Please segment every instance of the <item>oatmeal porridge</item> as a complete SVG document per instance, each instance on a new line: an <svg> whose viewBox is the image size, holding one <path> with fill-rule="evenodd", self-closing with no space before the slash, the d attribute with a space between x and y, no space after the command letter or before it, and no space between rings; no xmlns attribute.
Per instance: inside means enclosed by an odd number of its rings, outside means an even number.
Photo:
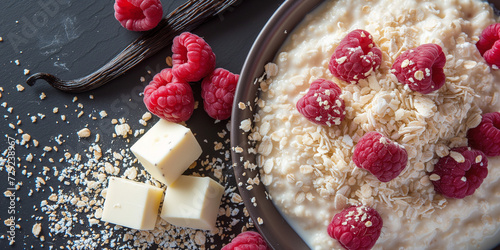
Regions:
<svg viewBox="0 0 500 250"><path fill-rule="evenodd" d="M451 148L467 146L466 131L479 125L483 113L500 111L498 103L500 73L485 62L475 46L483 29L498 21L489 4L478 0L453 0L431 1L407 0L340 0L326 2L313 12L293 31L273 62L267 68L269 78L261 83L262 92L255 127L250 137L258 142L257 150L262 181L270 192L274 203L311 248L318 249L342 248L339 243L328 236L326 228L335 214L352 205L363 205L375 208L383 219L382 232L374 249L440 249L490 247L500 241L491 237L500 227L500 157L489 157L488 176L474 194L461 199L447 198L436 192L429 176L439 158L448 155ZM410 90L407 85L401 84L391 71L391 67L397 57L406 51L426 43L440 44L446 58L444 69L446 78L444 86L428 94L423 94ZM382 52L382 61L379 68L354 85L332 76L328 67L330 58L338 44L347 34L356 29L363 29L371 34L374 42ZM378 131L404 147L408 155L408 163L399 176L388 182L381 182L367 171L356 167L352 160L354 148L361 137L369 131ZM345 117L339 125L323 126L309 121L297 111L296 103L308 91L311 81L325 79L335 82L342 90L341 96L345 103Z"/></svg>

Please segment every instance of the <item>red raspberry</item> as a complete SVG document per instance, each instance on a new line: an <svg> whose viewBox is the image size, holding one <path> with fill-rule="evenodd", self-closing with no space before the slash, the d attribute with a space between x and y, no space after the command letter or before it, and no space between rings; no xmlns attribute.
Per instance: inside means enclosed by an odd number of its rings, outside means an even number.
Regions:
<svg viewBox="0 0 500 250"><path fill-rule="evenodd" d="M120 23L124 27L129 30L134 31L146 31L156 27L161 20L163 15L163 11L162 6L160 0L116 0L114 5L115 13L115 17Z"/></svg>
<svg viewBox="0 0 500 250"><path fill-rule="evenodd" d="M500 155L500 112L495 112L493 113L488 113L483 115L481 123L475 128L469 129L467 133L467 136L469 144L472 148L480 150L486 155L491 157Z"/></svg>
<svg viewBox="0 0 500 250"><path fill-rule="evenodd" d="M476 45L480 53L488 64L493 66L500 67L500 22L495 24L490 25L485 29L484 29Z"/></svg>
<svg viewBox="0 0 500 250"><path fill-rule="evenodd" d="M345 105L343 99L340 98L341 90L339 86L333 82L323 79L318 79L312 82L308 92L303 97L299 99L296 105L298 111L307 119L317 124L331 126L340 124L345 116Z"/></svg>
<svg viewBox="0 0 500 250"><path fill-rule="evenodd" d="M161 118L176 123L188 120L191 116L194 110L194 103L195 103L191 87L187 82L178 79L174 77L170 68L168 68L155 75L153 79L145 89L144 92L144 102L149 111Z"/></svg>
<svg viewBox="0 0 500 250"><path fill-rule="evenodd" d="M374 246L380 235L383 224L383 220L377 211L371 207L361 206L352 206L336 214L333 218L327 229L328 234L333 238L339 241L340 244L345 248L350 250L359 249L359 250L370 249Z"/></svg>
<svg viewBox="0 0 500 250"><path fill-rule="evenodd" d="M204 103L204 108L210 117L219 120L223 120L228 119L231 115L233 101L237 83L240 76L221 68L217 68L208 76L203 79L202 84L202 93L201 93Z"/></svg>
<svg viewBox="0 0 500 250"><path fill-rule="evenodd" d="M377 179L383 182L387 182L397 177L407 165L408 157L406 150L400 145L392 141L378 132L368 132L361 138L355 147L352 159L356 166L367 170L377 177Z"/></svg>
<svg viewBox="0 0 500 250"><path fill-rule="evenodd" d="M259 233L251 231L246 231L241 233L231 241L231 243L223 247L222 250L265 250L269 249L265 241Z"/></svg>
<svg viewBox="0 0 500 250"><path fill-rule="evenodd" d="M185 32L180 35L175 37L173 41L172 50L173 73L177 78L182 79L188 82L195 82L210 74L215 68L215 55L209 45L203 39L196 35L188 32Z"/></svg>
<svg viewBox="0 0 500 250"><path fill-rule="evenodd" d="M430 178L434 185L436 191L450 198L460 198L460 199L473 194L477 188L481 185L488 172L488 161L486 156L483 152L466 147L452 148L449 155L439 159L439 161L435 164L434 169L430 176ZM433 175L437 175L437 180L433 178ZM461 154L453 153L457 152Z"/></svg>
<svg viewBox="0 0 500 250"><path fill-rule="evenodd" d="M351 32L344 38L343 38L331 57L329 64L329 71L335 76L345 81L352 83L356 83L361 79L367 78L371 73L373 71L377 70L381 63L382 54L380 49L375 45L370 34L364 30L359 29Z"/></svg>
<svg viewBox="0 0 500 250"><path fill-rule="evenodd" d="M437 90L443 86L445 82L445 75L443 69L446 62L446 58L440 46L436 44L424 44L406 51L397 57L392 67L392 71L400 82L408 85L411 90L426 94Z"/></svg>

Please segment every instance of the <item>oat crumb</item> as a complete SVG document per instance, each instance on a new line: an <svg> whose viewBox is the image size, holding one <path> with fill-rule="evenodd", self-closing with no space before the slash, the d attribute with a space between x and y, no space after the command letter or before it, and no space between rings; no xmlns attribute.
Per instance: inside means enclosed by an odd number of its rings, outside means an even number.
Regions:
<svg viewBox="0 0 500 250"><path fill-rule="evenodd" d="M20 92L24 91L25 88L20 84L19 83L16 87L18 92Z"/></svg>
<svg viewBox="0 0 500 250"><path fill-rule="evenodd" d="M34 236L38 238L41 232L41 223L35 223L32 228L32 232Z"/></svg>
<svg viewBox="0 0 500 250"><path fill-rule="evenodd" d="M85 128L81 129L81 130L77 132L77 135L81 138L86 138L90 136L91 135L91 131L87 128Z"/></svg>

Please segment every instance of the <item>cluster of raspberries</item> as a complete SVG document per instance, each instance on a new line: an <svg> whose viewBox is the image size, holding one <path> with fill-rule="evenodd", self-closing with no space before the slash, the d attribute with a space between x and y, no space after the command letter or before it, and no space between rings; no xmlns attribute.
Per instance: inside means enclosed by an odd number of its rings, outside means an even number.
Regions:
<svg viewBox="0 0 500 250"><path fill-rule="evenodd" d="M194 110L195 102L191 86L188 82L195 82L202 81L201 85L202 91L201 95L203 99L204 109L210 117L219 120L224 120L229 118L231 114L233 100L239 76L221 68L215 69L216 62L215 55L210 47L203 39L196 35L188 32L185 32L174 38L172 48L172 59L173 67L165 69L158 73L144 90L144 102L149 111L161 118L175 123L186 121L190 118Z"/></svg>
<svg viewBox="0 0 500 250"><path fill-rule="evenodd" d="M446 62L446 58L440 46L436 44L424 44L415 48L408 50L397 57L392 67L391 72L395 74L398 80L402 83L407 85L411 90L426 94L436 90L443 86L445 81L445 76L443 72L443 68ZM355 84L359 82L359 80L367 78L371 73L377 70L380 66L382 58L382 52L373 41L371 34L364 30L358 29L351 32L345 37L341 41L334 51L329 63L329 71L336 77L344 81Z"/></svg>
<svg viewBox="0 0 500 250"><path fill-rule="evenodd" d="M482 120L478 126L467 131L468 147L452 148L447 156L440 158L436 164L430 178L434 186L436 191L441 193L447 197L454 198L463 198L473 194L478 187L482 184L488 173L488 162L487 157L500 156L500 112L482 114ZM485 60L493 69L497 69L500 65L500 23L496 23L488 26L482 33L476 45L479 52Z"/></svg>
<svg viewBox="0 0 500 250"><path fill-rule="evenodd" d="M447 156L440 158L435 165L430 177L436 191L441 193L447 197L454 198L463 198L473 194L477 188L481 185L488 173L488 162L487 157L500 156L500 112L483 114L481 122L478 126L467 131L468 147L452 148Z"/></svg>
<svg viewBox="0 0 500 250"><path fill-rule="evenodd" d="M161 118L176 123L188 120L191 116L195 107L195 102L190 82L197 82L202 80L202 96L205 110L210 117L219 120L224 120L230 118L233 100L239 76L221 68L216 68L215 55L209 45L201 38L189 32L185 32L173 39L172 50L173 54L172 58L173 68L164 69L156 75L144 91L144 102L149 111ZM163 17L163 8L160 0L116 0L114 5L115 17L124 28L133 31L145 31L150 30L157 26Z"/></svg>
<svg viewBox="0 0 500 250"><path fill-rule="evenodd" d="M488 156L500 156L500 112L483 114L481 123L475 128L470 129L467 134L469 147L452 148L447 156L440 158L429 175L436 191L447 197L460 199L473 194L488 174ZM406 51L396 58L392 66L391 71L401 83L407 85L409 89L425 94L438 90L445 82L444 68L446 59L441 47L436 44L424 44ZM335 50L329 64L329 70L336 77L349 83L356 84L359 80L364 79L379 68L382 55L380 49L376 47L370 34L363 30L354 30L343 39ZM367 170L381 182L388 182L399 176L406 167L408 160L408 155L404 147L398 144L379 132L368 132L359 140L354 149L352 159L356 166ZM347 249L371 249L381 233L382 219L375 209L362 206L355 206L346 209L335 215L328 227L328 234ZM309 120L318 124L331 126L340 124L345 115L345 108L340 87L332 81L320 79L311 83L310 89L297 103L297 110ZM476 46L487 63L494 69L500 68L500 24L492 24L484 30Z"/></svg>
<svg viewBox="0 0 500 250"><path fill-rule="evenodd" d="M349 83L356 84L362 79L366 78L373 72L377 71L380 66L382 59L382 52L373 41L372 35L364 30L358 29L351 32L345 37L341 41L334 51L329 63L329 69L333 76ZM437 90L445 84L445 77L443 69L446 62L446 58L440 46L436 44L425 44L409 50L397 57L392 67L391 72L396 75L397 79L408 86L411 90L426 94ZM341 90L339 86L333 82L323 79L319 79L311 83L309 90L296 104L297 109L306 119L317 124L330 126L335 125L339 125L345 116L345 109L344 102L341 97Z"/></svg>

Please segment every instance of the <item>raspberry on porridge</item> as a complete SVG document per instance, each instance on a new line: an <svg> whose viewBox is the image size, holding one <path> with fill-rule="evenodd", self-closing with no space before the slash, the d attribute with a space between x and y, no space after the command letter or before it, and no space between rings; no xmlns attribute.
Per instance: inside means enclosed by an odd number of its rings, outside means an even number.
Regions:
<svg viewBox="0 0 500 250"><path fill-rule="evenodd" d="M427 94L437 90L443 86L445 82L445 75L443 69L446 62L446 58L440 46L436 44L424 44L404 52L404 53L397 57L392 67L392 70L400 82L408 85L411 90L419 92L423 94Z"/></svg>
<svg viewBox="0 0 500 250"><path fill-rule="evenodd" d="M494 112L490 113L484 114L480 123L477 127L471 129L467 132L467 136L468 140L470 146L481 151L488 156L500 156L500 112Z"/></svg>
<svg viewBox="0 0 500 250"><path fill-rule="evenodd" d="M339 241L344 248L351 250L365 250L372 248L379 237L383 226L383 221L378 212L374 209L370 207L360 206L353 206L346 209L335 215L328 227L328 234L333 238Z"/></svg>
<svg viewBox="0 0 500 250"><path fill-rule="evenodd" d="M367 170L383 182L387 182L397 177L407 165L408 157L406 150L400 145L392 141L378 132L368 132L367 134L363 135L355 146L352 159L356 166Z"/></svg>
<svg viewBox="0 0 500 250"><path fill-rule="evenodd" d="M357 29L349 33L340 43L336 48L329 62L329 71L335 76L347 82L356 83L360 80L366 78L380 66L382 54L380 49L373 42L371 34L364 30Z"/></svg>
<svg viewBox="0 0 500 250"><path fill-rule="evenodd" d="M484 29L476 45L479 51L484 58L487 63L491 65L497 69L500 65L500 43L498 42L500 39L500 23L496 23L491 25Z"/></svg>
<svg viewBox="0 0 500 250"><path fill-rule="evenodd" d="M306 118L310 121L322 125L332 126L340 124L345 116L345 108L344 101L340 98L341 90L334 82L322 79L318 79L311 83L311 85L307 93L301 98L299 100L296 105L298 111Z"/></svg>
<svg viewBox="0 0 500 250"><path fill-rule="evenodd" d="M431 174L432 178L430 178L435 187L436 191L448 197L457 198L463 198L467 196L472 195L481 184L488 174L488 161L486 155L480 151L467 148L467 147L453 148L449 155L440 159L434 166L434 170Z"/></svg>

